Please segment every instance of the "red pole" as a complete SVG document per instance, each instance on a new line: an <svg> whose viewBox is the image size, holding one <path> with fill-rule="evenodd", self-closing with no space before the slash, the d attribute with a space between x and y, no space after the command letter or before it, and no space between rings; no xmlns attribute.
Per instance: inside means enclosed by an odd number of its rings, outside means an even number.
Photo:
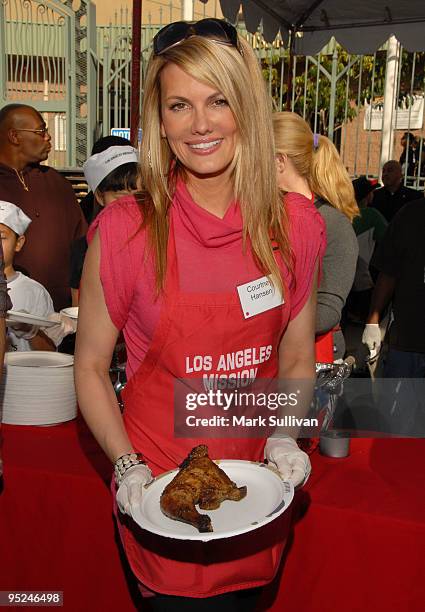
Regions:
<svg viewBox="0 0 425 612"><path fill-rule="evenodd" d="M142 10L142 0L133 0L132 23L132 59L131 82L131 99L130 122L130 139L134 146L138 146L138 132L140 117L140 69L141 47L141 32Z"/></svg>

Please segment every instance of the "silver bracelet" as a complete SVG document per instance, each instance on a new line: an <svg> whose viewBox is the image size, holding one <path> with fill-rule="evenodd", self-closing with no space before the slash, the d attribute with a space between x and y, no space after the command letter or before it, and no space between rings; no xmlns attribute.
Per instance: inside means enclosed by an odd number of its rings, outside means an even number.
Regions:
<svg viewBox="0 0 425 612"><path fill-rule="evenodd" d="M123 455L118 458L115 462L114 466L115 480L117 487L119 487L125 474L127 470L136 465L146 464L142 454L136 452L132 452Z"/></svg>

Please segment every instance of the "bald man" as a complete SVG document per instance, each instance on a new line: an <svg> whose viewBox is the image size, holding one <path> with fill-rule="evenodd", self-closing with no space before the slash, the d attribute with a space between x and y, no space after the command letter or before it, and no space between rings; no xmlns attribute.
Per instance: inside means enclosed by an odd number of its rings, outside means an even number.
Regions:
<svg viewBox="0 0 425 612"><path fill-rule="evenodd" d="M46 287L53 300L56 311L71 304L71 294L69 284L70 250L71 243L85 234L86 224L70 183L53 169L39 163L46 160L51 148L51 139L42 116L32 107L21 104L10 104L0 109L0 200L5 200L16 204L31 218L32 222L26 236L26 244L15 260L16 265L22 268L26 274Z"/></svg>
<svg viewBox="0 0 425 612"><path fill-rule="evenodd" d="M413 200L423 198L422 193L414 189L405 187L402 183L403 179L402 166L397 160L390 160L384 164L382 172L382 181L384 186L374 192L373 200L371 206L375 208L390 222L400 209L408 202Z"/></svg>

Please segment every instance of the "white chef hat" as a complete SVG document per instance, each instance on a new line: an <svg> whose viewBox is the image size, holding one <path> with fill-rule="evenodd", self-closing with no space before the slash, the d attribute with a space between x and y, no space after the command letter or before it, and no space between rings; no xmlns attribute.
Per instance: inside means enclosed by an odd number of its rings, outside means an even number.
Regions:
<svg viewBox="0 0 425 612"><path fill-rule="evenodd" d="M110 174L113 170L122 165L133 162L138 162L138 154L136 149L131 146L111 146L105 150L89 157L83 165L83 169L85 177L91 191L94 192L104 178Z"/></svg>
<svg viewBox="0 0 425 612"><path fill-rule="evenodd" d="M7 201L0 200L0 223L5 225L14 231L17 235L23 235L31 222L31 219L16 205Z"/></svg>

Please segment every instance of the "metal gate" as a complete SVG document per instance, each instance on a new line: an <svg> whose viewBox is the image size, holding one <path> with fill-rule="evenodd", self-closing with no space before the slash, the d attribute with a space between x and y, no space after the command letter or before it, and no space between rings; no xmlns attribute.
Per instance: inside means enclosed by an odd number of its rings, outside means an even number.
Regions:
<svg viewBox="0 0 425 612"><path fill-rule="evenodd" d="M74 167L81 164L86 158L94 134L95 101L90 99L90 79L94 75L90 63L90 40L95 40L95 9L89 0L0 0L0 106L13 102L22 102L32 106L42 113L52 136L52 152L49 158L50 165Z"/></svg>
<svg viewBox="0 0 425 612"><path fill-rule="evenodd" d="M373 55L350 55L333 40L315 56L289 56L289 52L279 45L279 38L271 45L262 45L251 36L254 47L260 55L264 73L276 110L286 108L296 112L306 119L314 131L326 135L334 141L350 174L356 176L363 174L373 177L380 177L383 164L390 159L403 160L404 182L418 189L423 189L425 180L425 125L424 121L425 105L425 53L406 52L393 36ZM406 142L403 151L402 142L404 134Z"/></svg>
<svg viewBox="0 0 425 612"><path fill-rule="evenodd" d="M131 13L127 7L115 11L114 19L107 25L97 27L97 53L91 56L97 73L96 136L107 135L113 130L118 134L129 137L130 115L131 61L132 30L131 23ZM157 13L156 21L154 21L150 12L144 14L144 22L142 28L141 81L143 89L143 79L151 49L151 43L154 36L164 25L173 21L183 19L183 1L176 0L167 2L156 2L159 6ZM217 14L218 4L217 0L208 7L200 0L193 0L193 19L201 19L207 16L207 7L211 16Z"/></svg>
<svg viewBox="0 0 425 612"><path fill-rule="evenodd" d="M130 128L131 17L129 9L118 10L110 25L96 27L95 5L89 0L0 0L0 106L18 100L32 105L43 113L52 135L53 145L49 164L61 167L80 167L90 152L94 140L112 130ZM259 59L276 109L289 108L305 117L315 131L328 135L335 142L351 175L379 176L384 160L402 156L401 137L407 131L405 182L422 189L425 181L425 77L425 53L407 53L393 37L372 56L352 56L332 40L317 56L290 56L279 35L271 45L265 42L260 31L254 35L248 33L241 22L237 30L248 39ZM166 23L183 18L183 0L155 1L160 7L153 20L151 13L144 14L142 33L142 103L143 99L143 78L153 36ZM217 14L218 0L207 5L201 0L193 0L194 19Z"/></svg>

